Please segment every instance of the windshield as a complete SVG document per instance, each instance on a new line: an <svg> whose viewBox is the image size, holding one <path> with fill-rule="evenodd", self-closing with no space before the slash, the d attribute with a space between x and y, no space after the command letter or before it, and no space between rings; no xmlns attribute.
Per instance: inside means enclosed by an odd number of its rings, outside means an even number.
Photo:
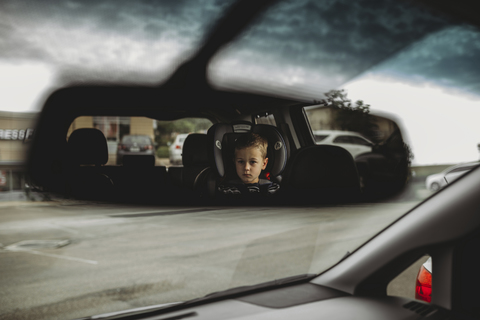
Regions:
<svg viewBox="0 0 480 320"><path fill-rule="evenodd" d="M210 66L210 77L215 85L224 88L240 88L252 92L266 91L281 96L297 96L309 101L321 101L325 99L329 107L353 108L363 112L381 115L396 119L413 153L413 164L425 165L466 162L478 159L478 145L480 132L475 123L479 115L478 105L480 97L479 76L477 71L479 50L477 28L428 11L423 7L412 7L401 1L374 1L369 5L344 1L281 1L270 9L238 39L218 54ZM312 130L346 129L346 125L341 123L328 123L323 110L316 116L309 115Z"/></svg>
<svg viewBox="0 0 480 320"><path fill-rule="evenodd" d="M457 178L433 175L459 163L476 163L480 157L480 106L480 34L477 28L403 1L279 1L259 15L242 34L220 50L207 65L207 79L215 90L263 93L271 96L296 99L299 103L289 106L243 106L244 101L229 101L224 109L199 93L184 110L158 109L133 101L132 116L114 105L106 106L107 115L72 117L58 141L58 157L43 168L52 184L38 188L13 161L24 162L30 142L17 134L30 129L50 88L73 83L156 84L164 82L188 56L195 54L208 30L229 6L223 1L134 2L101 1L89 4L73 1L55 2L4 1L0 6L0 82L4 109L16 112L0 115L0 203L0 263L3 267L0 287L9 293L0 295L0 317L30 319L70 319L134 308L185 301L215 292L302 274L319 274L334 265L430 196L437 196ZM344 170L333 176L331 168L312 164L308 157L293 169L291 163L302 150L339 150L354 168L358 198L340 197L338 202L312 202L329 194L311 187L327 183L321 179L305 182L310 175L327 174L333 186L343 185ZM83 151L96 149L95 143L71 146L70 139L79 129L97 130L106 138L106 160L83 158ZM229 196L258 190L273 197L253 205ZM209 150L215 150L229 161L220 169L236 177L228 186ZM268 136L264 154L250 146L265 144L254 135L239 148L234 147L245 132ZM256 180L240 169L244 162L259 166ZM102 197L85 200L85 196L116 193L119 202L105 201ZM235 124L222 138L207 140L230 122ZM213 183L215 196L226 196L225 201L204 201ZM34 111L26 123L19 120L24 105ZM312 195L304 202L295 200L294 195ZM285 166L277 169L285 148ZM270 139L273 133L281 135L280 143ZM94 176L94 184L84 179Z"/></svg>

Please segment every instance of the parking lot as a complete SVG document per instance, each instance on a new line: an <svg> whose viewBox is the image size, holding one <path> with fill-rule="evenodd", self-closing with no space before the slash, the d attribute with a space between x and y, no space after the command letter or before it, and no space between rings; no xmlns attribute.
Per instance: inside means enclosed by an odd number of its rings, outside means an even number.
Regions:
<svg viewBox="0 0 480 320"><path fill-rule="evenodd" d="M59 318L72 318L142 306L187 300L232 287L254 284L293 275L319 272L336 262L416 204L418 201L353 205L349 206L279 208L225 207L153 207L90 203L75 201L44 202L3 203L0 212L0 263L2 267L0 303L1 307L0 318L43 319L54 312ZM38 240L54 240L58 242L43 242Z"/></svg>

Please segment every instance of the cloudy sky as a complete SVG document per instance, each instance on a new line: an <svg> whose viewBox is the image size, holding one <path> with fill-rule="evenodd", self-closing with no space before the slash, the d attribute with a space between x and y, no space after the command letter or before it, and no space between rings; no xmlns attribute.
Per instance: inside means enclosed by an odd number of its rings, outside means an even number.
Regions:
<svg viewBox="0 0 480 320"><path fill-rule="evenodd" d="M347 88L350 98L363 100L377 110L395 114L404 127L413 149L416 163L451 163L479 159L476 145L480 140L480 133L474 119L480 119L480 38L478 30L468 26L459 25L424 10L412 10L403 6L403 2L386 0L353 1L341 0L293 0L280 2L265 13L235 41L216 56L209 67L210 80L217 87L239 87L314 100L322 99L322 94L332 89ZM0 110L21 111L40 110L43 99L52 89L69 83L114 82L149 84L158 83L168 78L180 62L193 55L214 22L232 1L212 0L127 1L121 0L67 1L1 0L0 5Z"/></svg>
<svg viewBox="0 0 480 320"><path fill-rule="evenodd" d="M35 89L41 91L50 86L62 86L68 83L92 81L118 81L136 83L155 83L166 79L181 61L192 55L215 20L230 2L221 0L202 0L194 1L194 7L181 0L157 1L125 1L121 0L93 1L55 1L1 0L0 5L0 110L38 110L40 105L25 96L32 96Z"/></svg>

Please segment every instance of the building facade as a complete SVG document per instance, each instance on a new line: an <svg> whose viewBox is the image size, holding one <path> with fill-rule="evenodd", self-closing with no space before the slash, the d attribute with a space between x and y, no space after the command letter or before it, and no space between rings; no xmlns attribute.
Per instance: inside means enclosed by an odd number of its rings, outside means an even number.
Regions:
<svg viewBox="0 0 480 320"><path fill-rule="evenodd" d="M16 191L25 189L29 179L25 175L25 166L29 148L34 134L38 113L0 112L0 192ZM100 130L104 133L107 140L109 155L108 165L114 165L116 162L116 152L118 144L124 134L136 134L149 135L154 142L155 125L155 121L149 118L141 117L113 117L83 116L77 118L71 125L67 135L67 140L72 131L79 128L96 128Z"/></svg>
<svg viewBox="0 0 480 320"><path fill-rule="evenodd" d="M124 135L130 134L135 135L147 135L155 142L155 135L156 121L152 119L144 117L126 117L104 116L83 116L75 119L68 131L68 136L75 130L81 128L96 128L103 132L107 141L109 153L109 159L107 165L116 165L116 157L117 147Z"/></svg>
<svg viewBox="0 0 480 320"><path fill-rule="evenodd" d="M24 173L24 168L29 146L32 139L37 118L37 113L26 113L0 112L0 192L19 190L24 190L26 181Z"/></svg>

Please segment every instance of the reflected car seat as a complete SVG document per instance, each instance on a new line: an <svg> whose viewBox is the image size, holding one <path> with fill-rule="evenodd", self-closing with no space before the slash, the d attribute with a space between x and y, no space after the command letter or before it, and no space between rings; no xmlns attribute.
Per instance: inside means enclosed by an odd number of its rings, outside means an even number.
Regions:
<svg viewBox="0 0 480 320"><path fill-rule="evenodd" d="M186 188L193 190L198 190L204 183L210 171L210 165L207 154L207 134L193 133L187 136L183 145L182 158L183 167L169 167L169 175L173 183L179 187Z"/></svg>
<svg viewBox="0 0 480 320"><path fill-rule="evenodd" d="M100 130L91 128L83 128L73 131L68 140L67 145L67 151L65 165L65 170L67 194L83 199L110 199L113 195L113 184L111 179L101 171L101 166L107 163L108 159L108 150L106 138Z"/></svg>
<svg viewBox="0 0 480 320"><path fill-rule="evenodd" d="M118 183L115 183L119 193L123 199L145 202L145 201L152 202L156 200L165 187L166 181L166 167L162 166L155 166L155 157L150 155L124 155L121 167L115 167L122 169L121 175L118 176Z"/></svg>
<svg viewBox="0 0 480 320"><path fill-rule="evenodd" d="M208 160L207 147L208 140L206 134L192 133L194 134L189 134L185 140L183 147L182 160L184 166L183 175L183 184L184 186L193 190L197 190L205 181L210 171L210 164Z"/></svg>
<svg viewBox="0 0 480 320"><path fill-rule="evenodd" d="M294 199L302 198L305 202L334 202L338 200L356 199L361 193L360 182L354 160L348 151L341 147L328 145L316 145L302 148L295 153L290 160L284 174L284 182L281 191L288 194L289 198Z"/></svg>
<svg viewBox="0 0 480 320"><path fill-rule="evenodd" d="M208 131L208 158L213 169L213 173L216 178L215 181L209 180L209 194L214 195L215 189L218 184L226 180L237 179L234 162L233 160L235 140L240 135L251 132L260 134L268 140L267 156L269 160L266 168L262 174L261 178L267 178L272 181L278 183L282 181L282 174L286 166L288 153L285 142L282 136L275 126L260 124L256 125L248 122L237 122L232 124L218 123L212 126Z"/></svg>

